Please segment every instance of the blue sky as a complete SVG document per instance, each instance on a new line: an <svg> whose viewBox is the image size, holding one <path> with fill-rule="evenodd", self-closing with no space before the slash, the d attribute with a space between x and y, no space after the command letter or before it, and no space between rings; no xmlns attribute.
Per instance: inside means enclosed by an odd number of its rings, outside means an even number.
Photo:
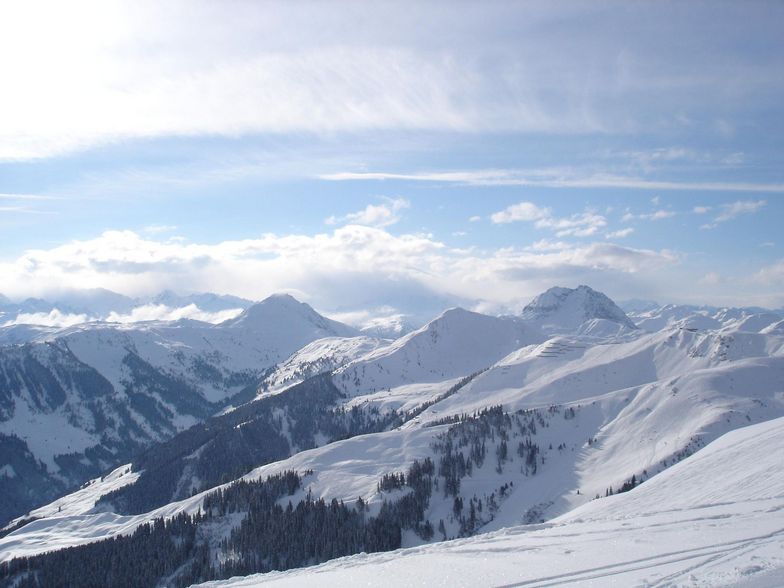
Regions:
<svg viewBox="0 0 784 588"><path fill-rule="evenodd" d="M615 297L733 305L784 306L784 256L780 234L784 218L784 34L784 5L778 2L721 3L535 2L450 3L230 2L43 2L5 3L0 11L0 58L5 84L0 99L0 292L16 298L80 287L104 287L137 296L164 288L226 292L258 299L275 290L288 290L326 310L397 309L423 312L451 303L494 312L514 309L547 286L587 283Z"/></svg>

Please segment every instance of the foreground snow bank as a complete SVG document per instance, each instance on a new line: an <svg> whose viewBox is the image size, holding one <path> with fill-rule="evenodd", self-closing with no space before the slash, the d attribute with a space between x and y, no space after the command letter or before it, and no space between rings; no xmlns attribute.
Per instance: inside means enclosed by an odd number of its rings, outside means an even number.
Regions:
<svg viewBox="0 0 784 588"><path fill-rule="evenodd" d="M741 586L756 587L784 585L784 459L784 418L730 432L704 449L629 493L593 501L548 524L515 527L467 539L387 553L347 557L310 568L210 583L203 586L243 587L270 584L285 586L317 585L322 587L363 585L536 586L574 585L593 586Z"/></svg>

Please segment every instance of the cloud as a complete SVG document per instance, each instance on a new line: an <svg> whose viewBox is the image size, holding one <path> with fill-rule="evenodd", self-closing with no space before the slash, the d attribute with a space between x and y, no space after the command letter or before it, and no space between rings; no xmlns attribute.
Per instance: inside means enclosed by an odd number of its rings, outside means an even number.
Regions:
<svg viewBox="0 0 784 588"><path fill-rule="evenodd" d="M153 234L168 233L177 230L178 226L176 225L149 225L143 228L143 232L149 234Z"/></svg>
<svg viewBox="0 0 784 588"><path fill-rule="evenodd" d="M38 313L21 313L12 319L7 321L0 326L5 327L16 325L36 325L54 327L66 327L86 322L92 319L84 314L78 314L64 313L56 308L47 313L42 312Z"/></svg>
<svg viewBox="0 0 784 588"><path fill-rule="evenodd" d="M695 214L705 214L711 211L713 207L707 206L696 206L692 209Z"/></svg>
<svg viewBox="0 0 784 588"><path fill-rule="evenodd" d="M607 233L605 236L607 239L624 238L630 235L634 232L634 229L630 227L627 228Z"/></svg>
<svg viewBox="0 0 784 588"><path fill-rule="evenodd" d="M462 5L459 12L449 2L313 3L305 14L290 2L236 2L229 4L195 0L67 3L34 1L7 3L0 25L0 53L16 57L4 64L4 92L0 112L0 159L45 157L127 139L169 136L241 136L253 133L316 133L430 130L451 132L598 133L677 129L685 119L715 120L775 104L781 93L778 60L760 60L757 50L742 43L747 27L729 27L743 17L752 22L781 20L779 7L709 9L697 2L674 11L635 5L635 10L609 10L601 4L528 2ZM707 16L732 32L727 42L718 44L713 27L697 27ZM762 41L775 44L773 34L758 26ZM651 23L644 31L636 24Z"/></svg>
<svg viewBox="0 0 784 588"><path fill-rule="evenodd" d="M327 225L333 225L345 223L379 227L386 227L397 223L401 219L399 212L410 207L410 202L402 198L384 198L387 204L376 205L370 204L364 209L354 213L350 213L342 217L331 216L324 220Z"/></svg>
<svg viewBox="0 0 784 588"><path fill-rule="evenodd" d="M721 284L723 280L723 278L719 273L715 272L708 272L699 280L701 284L706 285L713 286Z"/></svg>
<svg viewBox="0 0 784 588"><path fill-rule="evenodd" d="M602 188L656 190L689 190L698 191L784 193L784 184L777 183L723 182L688 182L659 180L604 173L580 173L574 170L555 168L545 168L531 170L502 169L432 172L393 173L383 172L338 172L318 175L319 178L332 181L370 181L393 180L451 183L475 186L524 186L558 188Z"/></svg>
<svg viewBox="0 0 784 588"><path fill-rule="evenodd" d="M607 224L605 217L596 213L588 211L561 218L553 217L551 209L540 207L530 202L520 202L520 203L512 205L501 211L494 213L490 217L493 223L502 224L517 222L533 222L536 228L553 230L557 237L573 236L578 237L585 237L594 235Z"/></svg>
<svg viewBox="0 0 784 588"><path fill-rule="evenodd" d="M553 241L546 239L542 239L533 243L529 246L525 248L526 250L537 251L559 251L568 249L572 247L572 244L561 241Z"/></svg>
<svg viewBox="0 0 784 588"><path fill-rule="evenodd" d="M784 287L784 258L774 263L766 266L756 272L754 278L757 283L770 286Z"/></svg>
<svg viewBox="0 0 784 588"><path fill-rule="evenodd" d="M552 211L548 208L541 208L530 202L522 202L509 206L505 210L494 213L490 216L492 223L501 224L522 221L535 221L550 217Z"/></svg>
<svg viewBox="0 0 784 588"><path fill-rule="evenodd" d="M486 251L451 248L426 234L393 235L381 228L347 224L328 233L279 235L265 234L255 238L206 244L165 241L127 231L108 231L93 239L74 241L48 249L29 250L11 262L0 263L6 293L11 296L44 295L49 291L70 287L91 288L102 287L131 296L149 295L168 288L193 291L216 291L258 299L277 291L294 291L315 306L326 310L372 308L386 305L404 310L413 305L435 311L446 306L484 300L499 304L514 303L556 283L572 282L572 274L600 287L604 280L618 281L620 275L634 276L644 270L649 273L678 263L679 257L674 252L638 249L602 243L580 245L536 243L532 248L502 248ZM194 311L151 307L135 311L127 320L191 317L200 318ZM519 282L524 275L531 277L530 283Z"/></svg>
<svg viewBox="0 0 784 588"><path fill-rule="evenodd" d="M657 221L673 217L677 215L677 213L671 210L665 209L661 209L650 213L642 213L636 215L630 212L626 212L621 218L621 222L629 222L636 219L642 220Z"/></svg>
<svg viewBox="0 0 784 588"><path fill-rule="evenodd" d="M0 193L0 200L25 201L35 201L54 200L59 199L54 196L34 194L20 193Z"/></svg>
<svg viewBox="0 0 784 588"><path fill-rule="evenodd" d="M475 215L468 218L469 222L477 222L481 221L481 216Z"/></svg>
<svg viewBox="0 0 784 588"><path fill-rule="evenodd" d="M748 200L722 204L720 207L720 213L715 217L711 223L706 223L699 228L703 229L711 229L716 228L719 224L724 223L746 214L754 214L768 203L764 200Z"/></svg>
<svg viewBox="0 0 784 588"><path fill-rule="evenodd" d="M756 212L766 205L766 200L751 201L738 201L731 203L722 205L722 211L714 220L714 222L725 222L733 219L743 214L751 214Z"/></svg>
<svg viewBox="0 0 784 588"><path fill-rule="evenodd" d="M504 7L480 13L488 24L479 24L478 9L465 9L455 16L448 5L370 6L346 2L311 6L306 17L283 2L239 2L227 9L208 2L122 2L109 0L74 9L57 2L21 2L4 9L4 25L0 30L0 52L18 56L4 68L4 83L15 90L4 94L0 118L0 159L27 159L52 156L124 139L171 136L357 132L383 129L457 131L590 132L604 128L586 105L556 105L545 96L553 82L544 83L537 70L547 71L544 64L519 66L527 61L513 51L504 51L493 67L487 67L487 58L499 55L483 46L480 38L492 38L511 49L520 43L519 36L498 37L496 25L521 11ZM444 25L459 35L460 43L432 39L431 28ZM530 22L540 21L545 11L535 7L525 11ZM538 79L539 91L524 94L520 90Z"/></svg>
<svg viewBox="0 0 784 588"><path fill-rule="evenodd" d="M145 321L171 321L183 319L191 319L216 324L235 317L242 313L242 308L230 309L214 312L203 311L195 304L191 304L184 307L174 308L160 304L148 304L133 308L129 313L122 313L112 312L104 319L108 322L123 323L133 323Z"/></svg>
<svg viewBox="0 0 784 588"><path fill-rule="evenodd" d="M649 214L640 215L640 218L642 218L655 221L673 217L677 214L674 211L661 209Z"/></svg>

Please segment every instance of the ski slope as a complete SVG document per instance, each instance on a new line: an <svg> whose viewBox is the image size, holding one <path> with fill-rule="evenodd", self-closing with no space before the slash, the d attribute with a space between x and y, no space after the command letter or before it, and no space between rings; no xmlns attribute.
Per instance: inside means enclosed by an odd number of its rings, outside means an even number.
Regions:
<svg viewBox="0 0 784 588"><path fill-rule="evenodd" d="M784 448L784 419L778 419L730 432L697 453L630 492L596 500L546 524L513 527L475 537L386 553L346 557L314 567L202 584L211 587L292 586L317 585L323 588L353 586L720 586L774 587L784 585Z"/></svg>

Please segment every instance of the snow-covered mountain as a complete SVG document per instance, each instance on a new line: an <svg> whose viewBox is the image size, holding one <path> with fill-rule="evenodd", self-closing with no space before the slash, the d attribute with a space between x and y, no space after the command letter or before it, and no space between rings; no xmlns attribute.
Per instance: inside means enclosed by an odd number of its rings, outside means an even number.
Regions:
<svg viewBox="0 0 784 588"><path fill-rule="evenodd" d="M166 290L152 297L144 302L155 305L164 305L171 308L177 308L186 307L190 305L196 305L199 309L209 312L216 312L235 309L240 309L244 310L253 305L252 301L235 296L227 295L220 295L212 293L200 293L185 295L180 295L170 290Z"/></svg>
<svg viewBox="0 0 784 588"><path fill-rule="evenodd" d="M140 526L163 517L193 534L199 555L178 552L181 579L302 565L357 552L390 549L491 532L524 523L552 521L600 504L618 504L675 470L669 469L727 432L784 415L784 329L775 316L728 311L707 329L676 321L653 333L635 327L610 299L587 288L551 290L534 300L523 317L492 317L459 309L450 309L420 329L394 341L374 340L324 318L289 297L275 297L218 326L204 325L187 338L174 339L167 331L196 325L149 325L172 345L194 346L212 330L211 346L226 349L225 365L239 366L249 350L235 344L249 332L261 333L251 348L275 363L257 384L230 400L233 409L175 435L105 478L30 514L36 522L17 521L19 528L0 539L0 559L37 554L43 550L124 536L132 543ZM278 544L266 544L264 528L252 526L270 517L284 528L301 528L303 533L287 535L287 542L303 550L297 558L268 560ZM307 541L334 527L342 520L363 529L354 543L331 542L325 552ZM263 337L289 329L279 340L289 344L314 336L284 357L273 358ZM269 551L260 560L244 538L249 532ZM304 513L325 516L319 529L309 529ZM262 496L280 491L284 479L286 491L261 510ZM147 362L166 372L169 367L155 362L137 346ZM131 564L137 551L117 552ZM100 333L100 329L74 328L74 332ZM258 496L253 507L240 496ZM243 484L226 483L242 474ZM68 347L81 362L77 345ZM238 406L238 397L254 401ZM695 473L696 485L707 479Z"/></svg>
<svg viewBox="0 0 784 588"><path fill-rule="evenodd" d="M703 330L719 329L724 328L757 332L774 323L784 319L784 315L777 312L754 308L719 308L703 306L679 305L671 304L659 307L650 308L637 312L632 312L630 316L641 329L650 332L655 332L666 328L675 327Z"/></svg>
<svg viewBox="0 0 784 588"><path fill-rule="evenodd" d="M217 323L233 317L252 305L251 301L234 296L205 293L179 295L171 291L165 291L153 297L132 298L104 289L85 289L60 292L49 300L34 298L13 302L6 297L0 297L0 345L36 341L55 329L97 321L130 323L187 318Z"/></svg>
<svg viewBox="0 0 784 588"><path fill-rule="evenodd" d="M410 384L426 384L450 380L488 367L512 351L530 343L544 341L544 336L537 328L510 317L494 317L465 310L461 308L454 308L446 311L421 328L337 370L335 380L346 393L354 396Z"/></svg>
<svg viewBox="0 0 784 588"><path fill-rule="evenodd" d="M288 296L273 296L245 310L239 317L218 325L186 320L169 323L145 323L133 325L87 324L62 330L33 343L0 347L0 443L7 475L0 477L0 491L6 498L0 511L0 520L12 516L125 460L152 443L162 441L208 417L232 402L242 402L254 397L257 381L263 372L283 360L303 346L319 338L355 335L355 330L324 317ZM16 474L22 468L36 473L36 484ZM246 396L236 397L247 388Z"/></svg>
<svg viewBox="0 0 784 588"><path fill-rule="evenodd" d="M554 287L539 295L523 308L521 315L526 320L536 324L550 333L574 333L582 328L590 331L606 333L609 326L616 331L619 326L632 331L637 327L612 300L602 293L594 290L587 286L582 285L574 289L559 287ZM592 325L583 326L587 323Z"/></svg>

